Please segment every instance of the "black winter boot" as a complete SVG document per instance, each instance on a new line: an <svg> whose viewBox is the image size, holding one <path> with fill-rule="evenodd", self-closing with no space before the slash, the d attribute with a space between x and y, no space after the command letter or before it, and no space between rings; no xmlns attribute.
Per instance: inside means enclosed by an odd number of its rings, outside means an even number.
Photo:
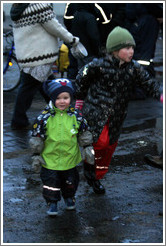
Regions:
<svg viewBox="0 0 166 246"><path fill-rule="evenodd" d="M88 180L88 184L92 187L95 193L100 194L104 194L105 192L105 188L104 187L99 180Z"/></svg>

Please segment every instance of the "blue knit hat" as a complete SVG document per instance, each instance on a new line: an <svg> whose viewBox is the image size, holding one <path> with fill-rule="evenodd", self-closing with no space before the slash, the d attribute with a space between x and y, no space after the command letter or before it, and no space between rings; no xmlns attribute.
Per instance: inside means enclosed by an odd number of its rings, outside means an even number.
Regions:
<svg viewBox="0 0 166 246"><path fill-rule="evenodd" d="M56 99L59 94L63 92L68 92L70 95L72 99L74 91L71 81L65 78L57 78L59 79L49 80L43 83L43 89L46 94L50 97L53 102L55 102Z"/></svg>

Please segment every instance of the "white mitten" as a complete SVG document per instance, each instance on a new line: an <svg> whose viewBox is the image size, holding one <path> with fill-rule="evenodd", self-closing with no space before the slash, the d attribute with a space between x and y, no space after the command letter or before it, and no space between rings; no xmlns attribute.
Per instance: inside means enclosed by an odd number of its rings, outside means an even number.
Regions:
<svg viewBox="0 0 166 246"><path fill-rule="evenodd" d="M43 158L39 155L34 155L36 156L32 156L32 169L35 173L39 173L41 168L42 163L44 166L45 164L45 162Z"/></svg>
<svg viewBox="0 0 166 246"><path fill-rule="evenodd" d="M72 55L77 59L81 59L88 55L86 48L79 42L78 44L72 46L71 51Z"/></svg>
<svg viewBox="0 0 166 246"><path fill-rule="evenodd" d="M73 40L72 44L71 42L72 47L76 46L79 42L79 38L78 37L74 37Z"/></svg>
<svg viewBox="0 0 166 246"><path fill-rule="evenodd" d="M82 159L86 161L88 163L92 165L94 165L95 161L94 150L93 146L87 146L89 147L84 148L82 152Z"/></svg>
<svg viewBox="0 0 166 246"><path fill-rule="evenodd" d="M29 144L32 154L36 153L34 154L40 154L42 151L44 147L44 141L39 137L31 137L30 141L29 139Z"/></svg>
<svg viewBox="0 0 166 246"><path fill-rule="evenodd" d="M90 145L93 143L93 137L91 132L87 130L88 131L85 131L79 135L78 140L80 146L82 147Z"/></svg>

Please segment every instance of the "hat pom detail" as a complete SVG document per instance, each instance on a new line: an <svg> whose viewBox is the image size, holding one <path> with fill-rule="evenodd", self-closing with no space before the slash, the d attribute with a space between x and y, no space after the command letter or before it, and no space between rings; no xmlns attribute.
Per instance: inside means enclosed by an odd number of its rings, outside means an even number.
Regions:
<svg viewBox="0 0 166 246"><path fill-rule="evenodd" d="M44 92L48 95L53 102L55 102L58 95L63 92L68 92L72 98L74 91L71 81L65 78L57 78L59 79L49 80L43 83L43 88Z"/></svg>

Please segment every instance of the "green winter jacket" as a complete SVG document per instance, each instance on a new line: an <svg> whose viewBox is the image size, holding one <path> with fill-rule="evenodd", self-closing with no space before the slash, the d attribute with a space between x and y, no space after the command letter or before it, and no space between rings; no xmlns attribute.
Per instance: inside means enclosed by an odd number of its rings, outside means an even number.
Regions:
<svg viewBox="0 0 166 246"><path fill-rule="evenodd" d="M48 107L42 112L42 114L38 116L37 120L34 125L33 132L32 136L39 137L44 140L44 148L41 155L44 160L46 164L42 164L42 166L48 169L57 170L67 170L72 168L79 164L82 159L77 137L79 133L84 131L88 129L88 126L86 120L74 108L70 107L66 110L62 111L55 107Z"/></svg>
<svg viewBox="0 0 166 246"><path fill-rule="evenodd" d="M47 122L47 128L46 133L47 137L45 141L45 145L44 149L42 153L42 156L46 163L46 168L54 170L67 170L72 168L76 166L81 160L81 155L78 143L77 142L77 138L78 130L80 126L80 122L77 122L75 115L70 116L67 114L67 110L63 111L59 110L60 109L54 108L56 113L54 117L49 117L49 118Z"/></svg>

